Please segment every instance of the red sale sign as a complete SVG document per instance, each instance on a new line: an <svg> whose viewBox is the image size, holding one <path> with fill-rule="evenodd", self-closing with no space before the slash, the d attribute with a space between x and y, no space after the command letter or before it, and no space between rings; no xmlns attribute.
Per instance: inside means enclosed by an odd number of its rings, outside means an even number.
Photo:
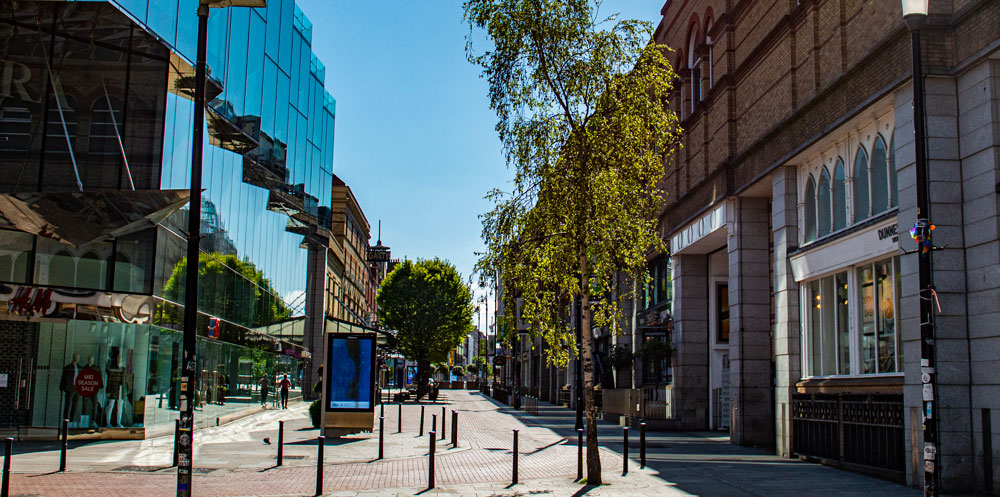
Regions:
<svg viewBox="0 0 1000 497"><path fill-rule="evenodd" d="M85 397L92 397L97 394L104 384L100 374L96 369L89 367L84 367L77 375L74 381L75 389L80 396Z"/></svg>

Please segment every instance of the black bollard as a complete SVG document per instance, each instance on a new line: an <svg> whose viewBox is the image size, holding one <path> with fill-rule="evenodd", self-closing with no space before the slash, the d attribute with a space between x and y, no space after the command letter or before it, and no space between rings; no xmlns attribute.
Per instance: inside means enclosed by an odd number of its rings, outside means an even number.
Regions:
<svg viewBox="0 0 1000 497"><path fill-rule="evenodd" d="M646 464L646 423L641 421L640 426L640 467L641 469L645 468Z"/></svg>
<svg viewBox="0 0 1000 497"><path fill-rule="evenodd" d="M317 440L318 442L318 458L317 463L316 486L316 496L321 496L323 493L323 470L324 456L325 438L327 437L320 435Z"/></svg>
<svg viewBox="0 0 1000 497"><path fill-rule="evenodd" d="M180 430L179 419L175 419L174 444L173 448L172 467L177 467L179 460L178 441Z"/></svg>
<svg viewBox="0 0 1000 497"><path fill-rule="evenodd" d="M519 430L515 429L513 431L513 455L512 478L512 485L518 484L518 457L519 453L518 444L518 434Z"/></svg>
<svg viewBox="0 0 1000 497"><path fill-rule="evenodd" d="M441 438L442 442L445 438L445 434L447 433L446 428L446 408L442 405L441 412L441 430L440 428Z"/></svg>
<svg viewBox="0 0 1000 497"><path fill-rule="evenodd" d="M629 433L629 427L625 426L623 429L623 476L627 475L628 471L628 465Z"/></svg>
<svg viewBox="0 0 1000 497"><path fill-rule="evenodd" d="M283 440L284 424L283 420L279 422L278 438L277 453L277 459L276 466L282 466L283 462Z"/></svg>
<svg viewBox="0 0 1000 497"><path fill-rule="evenodd" d="M435 432L436 435L437 431L437 414L431 414L432 420L431 427L431 431Z"/></svg>
<svg viewBox="0 0 1000 497"><path fill-rule="evenodd" d="M578 435L578 446L577 469L577 481L582 481L583 477L583 431L585 431L581 428L577 429Z"/></svg>
<svg viewBox="0 0 1000 497"><path fill-rule="evenodd" d="M68 443L68 419L62 419L62 428L60 450L60 455L59 472L65 472L66 468L67 451Z"/></svg>
<svg viewBox="0 0 1000 497"><path fill-rule="evenodd" d="M384 417L384 403L380 403L380 417Z"/></svg>
<svg viewBox="0 0 1000 497"><path fill-rule="evenodd" d="M402 403L399 403L398 406L397 432L397 433L401 433L402 431Z"/></svg>
<svg viewBox="0 0 1000 497"><path fill-rule="evenodd" d="M458 412L452 410L452 432L451 436L453 448L457 448L457 430L458 416Z"/></svg>
<svg viewBox="0 0 1000 497"><path fill-rule="evenodd" d="M378 459L383 459L384 455L384 416L379 416L379 440Z"/></svg>
<svg viewBox="0 0 1000 497"><path fill-rule="evenodd" d="M432 430L429 433L429 461L428 484L428 489L433 489L435 486L435 466L434 462L435 458L436 440L436 432Z"/></svg>
<svg viewBox="0 0 1000 497"><path fill-rule="evenodd" d="M9 487L10 469L12 453L12 448L14 439L9 437L5 439L4 462L2 476L2 488L0 488L0 496L5 497L9 497Z"/></svg>
<svg viewBox="0 0 1000 497"><path fill-rule="evenodd" d="M417 435L422 437L424 432L425 410L425 406L421 405L420 419L419 426L419 435Z"/></svg>

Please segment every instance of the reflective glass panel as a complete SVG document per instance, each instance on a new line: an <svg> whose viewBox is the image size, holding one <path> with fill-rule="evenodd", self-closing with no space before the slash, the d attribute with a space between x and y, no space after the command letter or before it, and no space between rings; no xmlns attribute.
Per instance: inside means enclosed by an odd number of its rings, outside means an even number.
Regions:
<svg viewBox="0 0 1000 497"><path fill-rule="evenodd" d="M857 152L854 168L853 186L854 204L854 221L858 222L870 217L869 184L868 159L867 154L863 148L859 148Z"/></svg>
<svg viewBox="0 0 1000 497"><path fill-rule="evenodd" d="M838 374L845 375L850 374L850 337L849 314L849 304L848 273L845 271L835 275L834 288L836 295L836 320L837 324L838 358Z"/></svg>
<svg viewBox="0 0 1000 497"><path fill-rule="evenodd" d="M887 154L885 144L881 137L877 137L872 152L871 168L872 182L871 186L872 194L873 213L876 214L883 212L889 208L889 178Z"/></svg>
<svg viewBox="0 0 1000 497"><path fill-rule="evenodd" d="M833 192L833 230L836 231L845 228L847 223L846 187L843 160L838 159L834 171L833 184L832 188Z"/></svg>
<svg viewBox="0 0 1000 497"><path fill-rule="evenodd" d="M875 310L875 288L873 267L869 265L858 268L858 287L860 310L859 316L860 320L860 333L862 368L862 374L873 374L877 372L876 365L875 321L876 317Z"/></svg>
<svg viewBox="0 0 1000 497"><path fill-rule="evenodd" d="M816 203L815 188L812 176L810 176L807 181L804 194L802 201L804 205L805 218L804 222L805 226L805 241L808 242L815 240L817 235L816 218Z"/></svg>
<svg viewBox="0 0 1000 497"><path fill-rule="evenodd" d="M832 224L831 205L831 196L829 176L825 170L823 170L819 184L817 200L818 236L821 237L830 233Z"/></svg>
<svg viewBox="0 0 1000 497"><path fill-rule="evenodd" d="M875 263L875 271L877 279L877 294L878 304L877 308L878 342L878 373L885 373L896 372L896 328L893 266L891 259Z"/></svg>

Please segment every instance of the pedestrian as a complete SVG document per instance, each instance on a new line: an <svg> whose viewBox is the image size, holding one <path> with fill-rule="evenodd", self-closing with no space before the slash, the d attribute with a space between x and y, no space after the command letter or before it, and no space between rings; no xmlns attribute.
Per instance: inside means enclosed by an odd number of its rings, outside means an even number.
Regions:
<svg viewBox="0 0 1000 497"><path fill-rule="evenodd" d="M291 384L287 374L285 374L282 379L279 383L281 404L281 409L287 409L288 398L289 396L289 391Z"/></svg>
<svg viewBox="0 0 1000 497"><path fill-rule="evenodd" d="M258 384L260 391L260 399L262 407L266 407L267 398L269 393L270 382L266 374L260 378Z"/></svg>

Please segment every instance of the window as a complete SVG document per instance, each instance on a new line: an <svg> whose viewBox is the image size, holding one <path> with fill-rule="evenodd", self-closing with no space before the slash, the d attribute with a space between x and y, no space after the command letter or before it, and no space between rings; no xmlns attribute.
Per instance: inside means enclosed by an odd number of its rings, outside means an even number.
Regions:
<svg viewBox="0 0 1000 497"><path fill-rule="evenodd" d="M833 183L833 230L837 231L846 227L847 221L846 187L843 161L838 159L834 170Z"/></svg>
<svg viewBox="0 0 1000 497"><path fill-rule="evenodd" d="M824 168L821 174L818 191L817 200L818 232L818 237L823 237L831 232L831 224L832 220L831 213L831 196L829 176Z"/></svg>
<svg viewBox="0 0 1000 497"><path fill-rule="evenodd" d="M869 197L869 181L868 156L864 149L859 147L856 156L854 168L853 186L854 202L854 221L859 222L870 217L871 213Z"/></svg>
<svg viewBox="0 0 1000 497"><path fill-rule="evenodd" d="M885 141L878 135L873 146L871 162L871 185L873 214L878 214L888 210L890 205L889 178L887 155Z"/></svg>
<svg viewBox="0 0 1000 497"><path fill-rule="evenodd" d="M816 221L815 188L812 175L807 180L803 201L805 213L805 242L815 241L817 232Z"/></svg>
<svg viewBox="0 0 1000 497"><path fill-rule="evenodd" d="M901 343L896 318L901 284L898 256L871 263L860 265L838 273L803 283L802 288L803 376L858 375L898 373L902 371ZM853 357L860 358L855 363Z"/></svg>
<svg viewBox="0 0 1000 497"><path fill-rule="evenodd" d="M894 150L892 142L890 143L889 152L888 168L889 174L889 185L890 207L896 207L898 204L898 196L897 175Z"/></svg>
<svg viewBox="0 0 1000 497"><path fill-rule="evenodd" d="M696 108L698 103L702 100L701 83L702 74L701 69L701 58L697 51L698 46L697 31L693 31L689 42L688 59L688 66L691 72L690 96L691 100L691 112L693 113Z"/></svg>

